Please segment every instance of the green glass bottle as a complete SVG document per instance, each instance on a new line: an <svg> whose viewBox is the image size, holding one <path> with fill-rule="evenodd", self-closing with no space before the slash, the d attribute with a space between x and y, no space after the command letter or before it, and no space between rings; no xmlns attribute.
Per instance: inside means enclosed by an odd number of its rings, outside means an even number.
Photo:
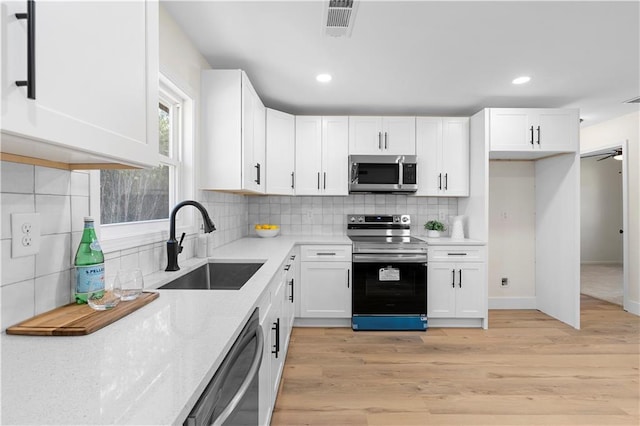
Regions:
<svg viewBox="0 0 640 426"><path fill-rule="evenodd" d="M84 228L81 240L75 256L74 263L76 270L76 276L75 297L76 303L81 304L87 303L87 294L90 289L104 289L105 277L104 260L104 256L95 232L93 217L84 217Z"/></svg>

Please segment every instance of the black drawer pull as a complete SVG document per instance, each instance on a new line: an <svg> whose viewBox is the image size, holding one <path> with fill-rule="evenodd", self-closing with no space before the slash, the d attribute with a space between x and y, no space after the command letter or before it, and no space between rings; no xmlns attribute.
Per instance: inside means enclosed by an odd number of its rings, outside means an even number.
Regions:
<svg viewBox="0 0 640 426"><path fill-rule="evenodd" d="M35 64L35 42L36 38L35 33L35 8L36 10L35 0L27 0L27 13L16 13L15 15L16 19L27 19L27 80L21 80L14 82L18 87L25 86L27 87L27 97L32 100L36 100L35 89L35 79L36 75Z"/></svg>
<svg viewBox="0 0 640 426"><path fill-rule="evenodd" d="M448 253L448 256L465 256L468 254L466 253Z"/></svg>

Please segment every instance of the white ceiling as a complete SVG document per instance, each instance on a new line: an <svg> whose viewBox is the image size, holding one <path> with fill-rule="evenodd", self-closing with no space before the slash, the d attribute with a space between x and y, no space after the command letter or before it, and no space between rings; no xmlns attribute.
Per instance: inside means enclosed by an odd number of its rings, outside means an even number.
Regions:
<svg viewBox="0 0 640 426"><path fill-rule="evenodd" d="M240 68L245 70L266 106L295 114L471 115L484 107L579 107L585 125L639 110L640 104L623 104L625 100L640 96L640 2L636 1L537 1L533 2L513 1L360 1L351 38L335 38L324 35L322 27L324 1L161 1L213 68ZM316 83L315 76L322 72L333 74L333 81L328 84ZM533 78L529 84L515 86L510 81L521 74Z"/></svg>

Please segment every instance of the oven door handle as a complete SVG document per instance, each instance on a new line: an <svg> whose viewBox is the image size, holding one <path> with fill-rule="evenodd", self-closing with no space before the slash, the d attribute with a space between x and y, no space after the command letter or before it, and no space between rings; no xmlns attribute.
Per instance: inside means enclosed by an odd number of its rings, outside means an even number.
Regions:
<svg viewBox="0 0 640 426"><path fill-rule="evenodd" d="M247 339L246 337L243 343L243 347L249 344L253 337L255 335L257 342L257 349L253 360L247 375L236 393L227 406L214 421L211 425L216 426L222 425L233 412L244 397L248 390L253 380L258 373L262 361L264 345L264 337L262 328L259 324L255 330L255 334L251 333Z"/></svg>
<svg viewBox="0 0 640 426"><path fill-rule="evenodd" d="M406 263L427 263L427 256L424 254L355 254L351 257L354 263L383 263L387 262Z"/></svg>

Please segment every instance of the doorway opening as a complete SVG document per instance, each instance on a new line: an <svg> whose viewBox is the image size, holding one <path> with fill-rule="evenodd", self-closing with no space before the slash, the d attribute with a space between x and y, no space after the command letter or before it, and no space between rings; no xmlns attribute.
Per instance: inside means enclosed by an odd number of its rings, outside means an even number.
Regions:
<svg viewBox="0 0 640 426"><path fill-rule="evenodd" d="M628 242L624 232L626 228L627 177L626 146L626 141L581 154L581 293L602 300L624 307L627 291L627 274L626 263Z"/></svg>

